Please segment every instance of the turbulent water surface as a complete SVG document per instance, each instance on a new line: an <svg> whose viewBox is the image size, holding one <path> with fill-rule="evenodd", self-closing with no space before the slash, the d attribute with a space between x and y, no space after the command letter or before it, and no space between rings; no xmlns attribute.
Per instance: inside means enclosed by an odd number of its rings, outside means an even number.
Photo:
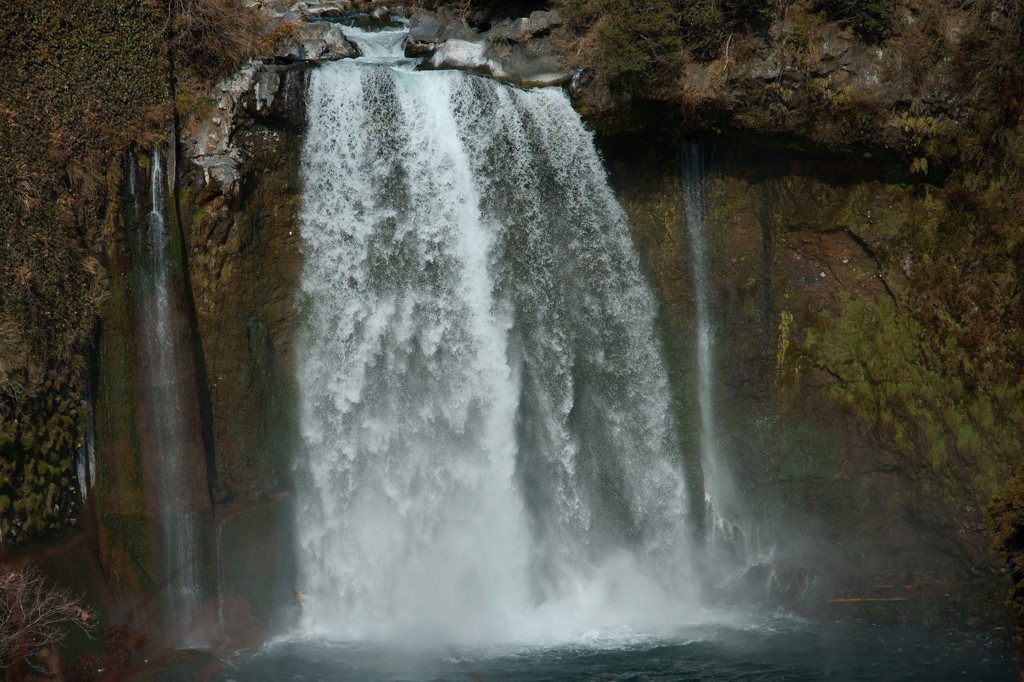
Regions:
<svg viewBox="0 0 1024 682"><path fill-rule="evenodd" d="M748 621L745 625L707 623L694 627L676 629L670 637L637 634L597 635L557 646L448 647L431 650L359 644L335 644L319 641L288 642L270 645L218 679L259 682L274 680L349 682L376 680L443 681L531 680L536 681L645 680L683 680L693 682L819 682L823 680L907 682L931 682L937 680L1015 680L1016 667L1004 646L947 632L897 630L860 624L816 623L796 618L774 617Z"/></svg>

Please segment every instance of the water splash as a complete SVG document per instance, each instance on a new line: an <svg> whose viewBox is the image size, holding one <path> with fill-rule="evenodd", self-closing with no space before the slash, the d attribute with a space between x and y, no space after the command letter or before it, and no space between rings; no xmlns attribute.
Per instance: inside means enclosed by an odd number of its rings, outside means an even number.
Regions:
<svg viewBox="0 0 1024 682"><path fill-rule="evenodd" d="M297 527L304 633L346 639L441 638L456 642L560 637L625 624L640 627L689 618L693 600L684 482L666 375L654 333L655 302L643 279L626 220L609 187L591 139L561 90L522 90L458 72L419 72L364 59L327 65L311 73L307 96L308 126L303 153L303 278L307 325L300 348L303 454L299 459Z"/></svg>

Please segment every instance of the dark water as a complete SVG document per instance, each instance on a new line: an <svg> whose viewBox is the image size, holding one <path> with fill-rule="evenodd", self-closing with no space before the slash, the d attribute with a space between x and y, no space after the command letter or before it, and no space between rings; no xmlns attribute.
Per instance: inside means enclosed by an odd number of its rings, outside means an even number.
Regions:
<svg viewBox="0 0 1024 682"><path fill-rule="evenodd" d="M387 680L531 680L542 681L605 680L779 681L858 680L910 681L957 680L1017 680L1018 669L1005 644L952 632L884 628L862 624L816 622L793 618L777 618L746 626L692 626L662 637L630 635L583 637L582 641L556 646L496 646L452 647L423 650L380 645L298 641L275 643L249 658L235 662L238 668L217 678L222 681L284 681L299 682Z"/></svg>

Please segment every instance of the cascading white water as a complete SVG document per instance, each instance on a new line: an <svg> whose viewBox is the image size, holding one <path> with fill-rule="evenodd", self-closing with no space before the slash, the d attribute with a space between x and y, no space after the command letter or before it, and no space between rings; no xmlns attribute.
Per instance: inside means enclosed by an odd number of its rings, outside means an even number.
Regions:
<svg viewBox="0 0 1024 682"><path fill-rule="evenodd" d="M561 90L522 90L459 72L418 72L392 54L326 65L309 74L301 220L305 260L302 283L307 321L300 352L303 451L298 458L297 534L304 632L342 639L440 638L449 641L553 639L596 629L689 621L693 595L684 483L667 381L654 330L655 302L643 279L623 212L613 197L590 137ZM395 34L373 38L378 48Z"/></svg>
<svg viewBox="0 0 1024 682"><path fill-rule="evenodd" d="M136 298L136 336L138 344L140 401L143 407L143 449L154 478L151 492L161 528L161 575L157 576L164 588L162 607L167 635L186 645L202 644L204 636L191 625L202 599L202 540L190 489L192 475L190 463L196 461L193 421L198 417L190 412L195 406L183 393L188 390L187 362L183 365L182 356L189 352L182 330L182 315L175 304L171 268L171 239L166 220L167 178L160 148L154 147L150 160L149 213L142 225Z"/></svg>

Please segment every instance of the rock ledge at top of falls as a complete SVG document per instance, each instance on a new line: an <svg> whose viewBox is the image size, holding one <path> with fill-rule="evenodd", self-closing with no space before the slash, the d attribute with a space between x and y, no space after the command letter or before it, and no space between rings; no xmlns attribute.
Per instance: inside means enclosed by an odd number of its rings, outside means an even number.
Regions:
<svg viewBox="0 0 1024 682"><path fill-rule="evenodd" d="M526 86L540 86L563 84L569 79L570 73L560 65L559 58L550 38L551 31L564 23L556 11L534 11L527 17L499 21L486 31L477 31L467 25L463 19L447 8L440 8L436 11L418 11L410 17L409 32L405 47L405 56L425 58L420 68L429 69L455 69L473 71Z"/></svg>
<svg viewBox="0 0 1024 682"><path fill-rule="evenodd" d="M411 13L405 56L424 58L419 69L453 69L471 71L524 86L558 85L568 81L570 74L560 63L557 51L550 38L551 31L564 23L557 11L533 11L529 16L497 21L484 32L471 27L460 12L443 6L433 10L417 9ZM407 9L343 0L306 0L290 5L280 0L250 0L245 4L266 16L272 28L285 25L293 37L275 53L274 59L280 62L311 62L347 58L358 56L358 49L347 40L339 22L365 27L396 26L390 15L404 13Z"/></svg>
<svg viewBox="0 0 1024 682"><path fill-rule="evenodd" d="M214 105L207 114L191 122L182 138L189 156L201 171L206 189L232 196L238 188L247 154L231 140L241 120L268 115L281 97L288 71L326 61L360 56L358 50L345 36L340 21L371 27L395 26L390 16L405 10L343 0L305 1L289 4L276 0L249 0L245 5L267 16L271 30L284 25L291 39L272 55L249 61L214 86L206 97ZM454 69L471 71L524 86L558 85L567 82L571 73L560 67L557 52L549 36L563 22L555 11L534 11L527 17L500 20L485 32L471 28L457 12L443 6L434 11L417 10L411 15L405 49L406 56L423 58L420 69Z"/></svg>

